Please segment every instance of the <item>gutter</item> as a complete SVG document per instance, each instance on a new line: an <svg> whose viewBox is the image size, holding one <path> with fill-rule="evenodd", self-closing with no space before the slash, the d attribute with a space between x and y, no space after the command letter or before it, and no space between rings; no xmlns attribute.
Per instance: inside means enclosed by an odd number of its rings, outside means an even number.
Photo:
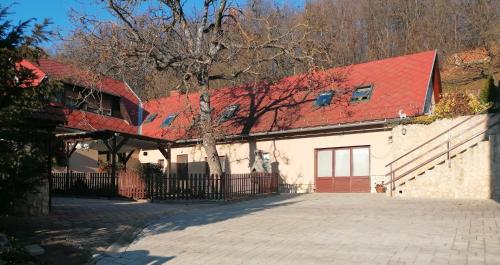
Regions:
<svg viewBox="0 0 500 265"><path fill-rule="evenodd" d="M142 135L142 129L143 111L143 103L141 99L138 96L131 88L126 81L123 81L127 87L133 94L138 100L138 114L137 119L138 129L137 133L138 135Z"/></svg>
<svg viewBox="0 0 500 265"><path fill-rule="evenodd" d="M222 139L225 140L240 139L246 137L251 137L270 136L283 134L294 133L304 133L335 129L352 128L368 126L381 125L387 125L391 121L396 121L401 119L396 118L394 119L387 119L375 121L363 122L344 124L331 125L325 126L304 128L292 129L288 130L265 132L252 133L245 135L234 135L226 136ZM198 143L203 140L199 138L195 138L197 139L179 140L175 141L176 144L181 144Z"/></svg>

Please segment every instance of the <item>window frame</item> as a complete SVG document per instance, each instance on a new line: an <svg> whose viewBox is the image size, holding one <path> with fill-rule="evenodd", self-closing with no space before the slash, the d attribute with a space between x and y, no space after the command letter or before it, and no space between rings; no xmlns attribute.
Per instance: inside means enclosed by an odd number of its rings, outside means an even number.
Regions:
<svg viewBox="0 0 500 265"><path fill-rule="evenodd" d="M143 124L147 124L152 122L158 117L158 113L152 113L148 115L144 120ZM154 116L152 119L151 116Z"/></svg>
<svg viewBox="0 0 500 265"><path fill-rule="evenodd" d="M240 108L240 104L232 104L228 106L219 114L218 121L219 123L223 123L233 118L235 118L234 117ZM232 115L227 115L227 114L231 114ZM234 110L231 109L234 108Z"/></svg>
<svg viewBox="0 0 500 265"><path fill-rule="evenodd" d="M368 84L364 85L356 86L353 92L352 93L350 102L355 103L365 102L370 101L374 91L375 87L373 84ZM366 99L362 99L358 100L357 98L354 98L354 95L358 89L363 89L365 88L369 88L370 90L370 91L367 98Z"/></svg>
<svg viewBox="0 0 500 265"><path fill-rule="evenodd" d="M170 126L174 121L176 119L177 115L176 113L172 113L166 117L162 122L160 125L160 128L166 128ZM170 122L169 123L165 125L165 122L168 120L166 119L170 119Z"/></svg>
<svg viewBox="0 0 500 265"><path fill-rule="evenodd" d="M325 107L330 105L332 101L334 96L335 96L335 91L331 90L327 91L325 91L320 93L317 95L315 100L314 105L315 106L319 108L321 107ZM321 97L323 96L326 95L328 96L328 101L323 104L319 104L318 102Z"/></svg>
<svg viewBox="0 0 500 265"><path fill-rule="evenodd" d="M371 177L371 145L359 145L357 146L346 146L336 147L320 148L314 149L314 174L315 178L323 179L328 178L344 178L351 177L355 178L360 177ZM354 176L353 173L354 166L353 159L353 154L352 149L358 149L361 148L368 148L368 176ZM335 168L336 170L335 160L336 158L335 151L342 149L349 149L349 161L350 167L349 171L349 176L335 176ZM332 176L318 176L318 151L328 151L332 152Z"/></svg>

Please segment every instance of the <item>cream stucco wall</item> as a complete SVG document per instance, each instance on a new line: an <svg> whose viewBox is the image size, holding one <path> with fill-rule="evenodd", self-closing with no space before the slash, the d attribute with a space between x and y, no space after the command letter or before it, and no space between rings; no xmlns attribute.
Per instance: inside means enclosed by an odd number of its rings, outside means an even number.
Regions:
<svg viewBox="0 0 500 265"><path fill-rule="evenodd" d="M314 149L357 146L370 146L370 168L372 191L375 182L380 182L385 179L386 170L385 165L392 156L391 152L392 146L389 142L390 130L373 132L339 134L326 136L271 140L259 140L253 143L246 142L242 143L222 144L217 146L219 155L226 157L226 171L234 174L250 172L252 155L254 150L261 150L270 154L271 158L270 162L274 172L279 172L284 182L290 186L284 187L299 192L314 192ZM204 163L206 155L200 144L192 147L173 148L171 154L172 172L176 172L177 155L187 154L189 163L188 167L189 173L204 173L206 169ZM158 159L164 159L160 152L156 150L141 150L139 157L140 163L157 163Z"/></svg>
<svg viewBox="0 0 500 265"><path fill-rule="evenodd" d="M79 149L81 150L75 150L73 154L71 156L69 160L69 166L70 170L74 171L83 172L94 172L97 170L98 166L98 151L90 149L86 150L85 150Z"/></svg>

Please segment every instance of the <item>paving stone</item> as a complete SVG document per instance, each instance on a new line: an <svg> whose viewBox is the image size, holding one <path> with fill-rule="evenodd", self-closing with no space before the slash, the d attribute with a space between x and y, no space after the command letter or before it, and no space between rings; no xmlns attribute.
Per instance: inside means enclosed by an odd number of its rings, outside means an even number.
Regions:
<svg viewBox="0 0 500 265"><path fill-rule="evenodd" d="M298 196L283 195L207 208L158 219L149 226L143 234L128 247L127 251L137 252L139 256L151 257L155 264L283 264L409 264L415 265L432 264L500 264L500 237L500 206L497 202L489 200L398 199L369 194L309 194ZM107 260L135 264L123 255ZM135 259L136 263L144 259Z"/></svg>

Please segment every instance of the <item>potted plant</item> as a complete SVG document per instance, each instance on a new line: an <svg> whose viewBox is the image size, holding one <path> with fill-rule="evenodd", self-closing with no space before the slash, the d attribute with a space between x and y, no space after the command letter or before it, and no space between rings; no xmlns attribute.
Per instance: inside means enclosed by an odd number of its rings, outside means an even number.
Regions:
<svg viewBox="0 0 500 265"><path fill-rule="evenodd" d="M377 193L385 193L387 188L385 187L384 182L383 180L381 183L377 183L375 187L375 189Z"/></svg>

